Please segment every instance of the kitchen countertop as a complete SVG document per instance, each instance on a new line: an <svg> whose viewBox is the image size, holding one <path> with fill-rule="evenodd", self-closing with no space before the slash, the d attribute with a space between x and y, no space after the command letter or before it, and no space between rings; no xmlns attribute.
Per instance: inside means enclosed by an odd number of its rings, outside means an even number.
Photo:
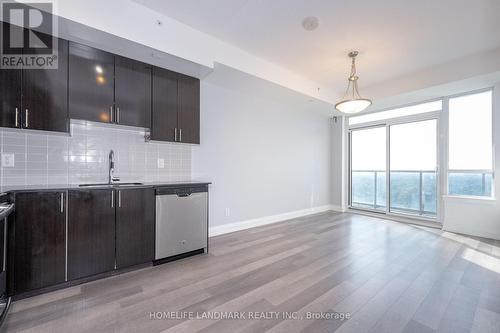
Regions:
<svg viewBox="0 0 500 333"><path fill-rule="evenodd" d="M13 186L5 187L2 191L3 193L7 193L31 191L41 191L48 190L52 191L61 190L61 191L68 190L79 190L102 189L118 188L122 189L133 188L145 188L168 187L184 187L206 185L212 184L211 182L191 181L178 181L174 182L142 182L139 184L120 185L120 181L112 185L106 184L91 186L80 186L80 184L69 184L37 185Z"/></svg>

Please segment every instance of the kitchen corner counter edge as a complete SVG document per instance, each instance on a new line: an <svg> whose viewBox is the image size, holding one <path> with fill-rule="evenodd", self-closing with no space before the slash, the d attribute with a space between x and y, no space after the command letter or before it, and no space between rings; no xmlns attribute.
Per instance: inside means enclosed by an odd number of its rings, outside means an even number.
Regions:
<svg viewBox="0 0 500 333"><path fill-rule="evenodd" d="M83 190L114 189L123 189L146 188L155 188L164 187L176 188L198 186L204 186L212 184L211 182L193 181L180 181L176 182L146 182L138 184L122 184L118 183L112 184L103 184L88 186L81 186L78 184L54 185L37 185L15 186L9 187L1 191L5 194L9 193L33 191L55 191L78 190ZM80 184L83 185L87 184Z"/></svg>

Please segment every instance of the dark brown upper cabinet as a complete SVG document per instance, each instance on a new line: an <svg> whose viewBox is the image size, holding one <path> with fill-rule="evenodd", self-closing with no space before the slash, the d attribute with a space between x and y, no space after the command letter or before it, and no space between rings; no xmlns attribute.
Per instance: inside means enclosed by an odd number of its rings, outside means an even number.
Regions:
<svg viewBox="0 0 500 333"><path fill-rule="evenodd" d="M68 279L72 280L111 271L115 268L115 205L114 190L106 190L96 189L94 190L79 190L69 191L68 226Z"/></svg>
<svg viewBox="0 0 500 333"><path fill-rule="evenodd" d="M154 248L155 240L154 236L155 222L155 190L152 188L134 189L116 190L116 260L117 268L122 268L154 261Z"/></svg>
<svg viewBox="0 0 500 333"><path fill-rule="evenodd" d="M61 39L56 39L58 46L58 69L0 69L0 93L2 97L0 112L0 126L5 127L30 129L63 132L69 132L67 96L68 90L68 42ZM30 54L36 54L36 50L30 50ZM6 23L2 23L2 30ZM14 25L10 29L16 29Z"/></svg>
<svg viewBox="0 0 500 333"><path fill-rule="evenodd" d="M200 116L200 83L198 79L183 75L163 69L154 67L153 72L153 92L151 138L153 140L199 144Z"/></svg>
<svg viewBox="0 0 500 333"><path fill-rule="evenodd" d="M66 206L67 192L46 191L48 192L21 192L15 194L16 209L14 222L10 226L13 230L13 238L10 243L13 254L8 270L14 293L21 293L54 285L65 281L66 243Z"/></svg>
<svg viewBox="0 0 500 333"><path fill-rule="evenodd" d="M199 79L179 74L178 77L178 103L179 111L178 116L179 138L179 142L198 144L200 143L200 83Z"/></svg>
<svg viewBox="0 0 500 333"><path fill-rule="evenodd" d="M22 96L21 90L22 88L22 70L12 69L0 69L0 93L1 97L0 112L0 126L3 127L20 128L21 124Z"/></svg>
<svg viewBox="0 0 500 333"><path fill-rule="evenodd" d="M120 56L115 56L115 123L124 125L148 128L151 126L151 66L144 63Z"/></svg>
<svg viewBox="0 0 500 333"><path fill-rule="evenodd" d="M178 139L178 94L177 73L165 69L154 67L153 72L152 112L151 137L152 140L176 142Z"/></svg>
<svg viewBox="0 0 500 333"><path fill-rule="evenodd" d="M110 53L87 46L74 43L70 43L69 58L69 98L70 118L110 123L147 128L151 127L151 66L144 63Z"/></svg>
<svg viewBox="0 0 500 333"><path fill-rule="evenodd" d="M58 69L28 69L23 71L23 85L22 128L62 132L69 132L68 109L68 41L61 39L56 39L58 44Z"/></svg>
<svg viewBox="0 0 500 333"><path fill-rule="evenodd" d="M20 113L22 109L22 70L18 69L6 69L2 68L0 71L0 94L1 98L0 111L0 127L20 127ZM2 30L2 34L8 29L9 24L3 21L1 26ZM16 29L15 25L10 29Z"/></svg>
<svg viewBox="0 0 500 333"><path fill-rule="evenodd" d="M114 122L114 55L110 53L77 43L69 42L69 112L70 118L109 123Z"/></svg>

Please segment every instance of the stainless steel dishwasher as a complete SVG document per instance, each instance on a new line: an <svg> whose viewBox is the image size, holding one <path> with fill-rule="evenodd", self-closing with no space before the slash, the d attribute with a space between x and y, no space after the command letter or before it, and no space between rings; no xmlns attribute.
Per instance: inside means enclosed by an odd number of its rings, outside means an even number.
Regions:
<svg viewBox="0 0 500 333"><path fill-rule="evenodd" d="M208 185L201 186L165 187L161 187L156 190L156 214L155 259L163 262L194 254L203 253L207 250L208 242Z"/></svg>

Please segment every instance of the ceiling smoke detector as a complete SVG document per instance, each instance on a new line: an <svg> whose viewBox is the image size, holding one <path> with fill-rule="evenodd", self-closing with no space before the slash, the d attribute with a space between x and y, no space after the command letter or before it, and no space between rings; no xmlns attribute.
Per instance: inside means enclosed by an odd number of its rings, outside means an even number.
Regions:
<svg viewBox="0 0 500 333"><path fill-rule="evenodd" d="M303 28L308 31L312 31L318 28L319 24L319 21L317 17L313 16L310 16L303 19L302 24Z"/></svg>

